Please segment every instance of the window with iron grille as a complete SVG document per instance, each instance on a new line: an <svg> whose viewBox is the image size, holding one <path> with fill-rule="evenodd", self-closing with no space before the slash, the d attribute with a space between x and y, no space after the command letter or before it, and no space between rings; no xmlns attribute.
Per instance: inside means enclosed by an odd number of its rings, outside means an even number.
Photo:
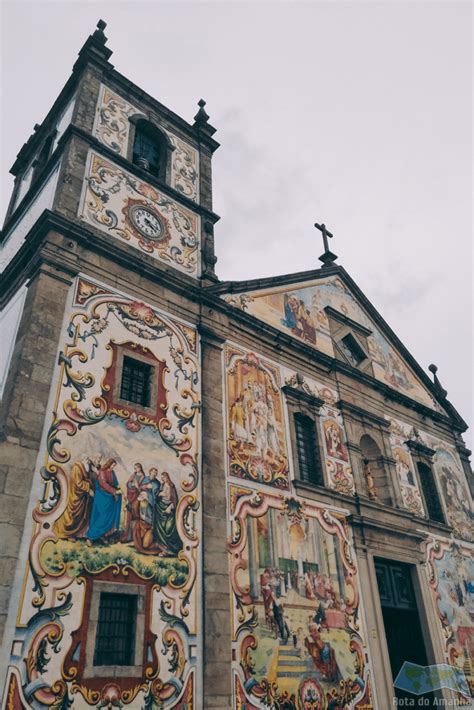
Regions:
<svg viewBox="0 0 474 710"><path fill-rule="evenodd" d="M313 420L306 416L298 413L294 415L294 419L300 476L301 480L319 485L324 484L319 456L319 449L317 439L315 423Z"/></svg>
<svg viewBox="0 0 474 710"><path fill-rule="evenodd" d="M120 393L120 398L132 403L136 403L143 407L150 407L150 388L153 369L151 365L127 356L123 357L122 375Z"/></svg>
<svg viewBox="0 0 474 710"><path fill-rule="evenodd" d="M134 664L135 642L135 631L137 607L137 596L130 594L107 593L100 593L99 614L93 665L98 666L130 666Z"/></svg>
<svg viewBox="0 0 474 710"><path fill-rule="evenodd" d="M445 522L438 493L431 468L420 462L417 465L420 480L428 516L430 520L443 523Z"/></svg>

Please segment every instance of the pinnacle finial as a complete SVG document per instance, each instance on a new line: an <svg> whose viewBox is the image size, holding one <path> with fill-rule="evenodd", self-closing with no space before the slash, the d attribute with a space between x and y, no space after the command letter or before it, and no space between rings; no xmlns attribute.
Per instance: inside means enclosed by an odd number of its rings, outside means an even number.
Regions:
<svg viewBox="0 0 474 710"><path fill-rule="evenodd" d="M104 33L104 29L107 27L107 23L103 20L99 19L96 26L97 29L94 31L93 35L94 39L98 40L100 43L104 44L107 42L107 38Z"/></svg>
<svg viewBox="0 0 474 710"><path fill-rule="evenodd" d="M206 106L206 101L201 98L198 102L199 109L197 113L194 117L195 124L201 126L207 123L209 119L209 115L207 113L204 109L205 104Z"/></svg>
<svg viewBox="0 0 474 710"><path fill-rule="evenodd" d="M434 384L438 392L441 397L446 398L448 393L447 392L442 386L439 379L437 375L438 367L434 364L430 364L428 367L429 371L432 372L433 376Z"/></svg>

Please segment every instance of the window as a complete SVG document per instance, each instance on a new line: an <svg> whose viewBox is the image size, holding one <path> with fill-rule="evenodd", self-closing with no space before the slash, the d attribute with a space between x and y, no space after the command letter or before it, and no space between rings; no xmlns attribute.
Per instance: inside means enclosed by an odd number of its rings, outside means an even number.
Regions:
<svg viewBox="0 0 474 710"><path fill-rule="evenodd" d="M354 336L350 332L339 341L339 345L342 351L348 360L354 367L358 367L366 358L366 355Z"/></svg>
<svg viewBox="0 0 474 710"><path fill-rule="evenodd" d="M34 182L39 176L48 161L52 151L52 148L56 134L56 131L53 131L48 137L44 143L40 151L36 160L33 164L34 168L32 180Z"/></svg>
<svg viewBox="0 0 474 710"><path fill-rule="evenodd" d="M144 121L139 121L136 126L132 160L137 165L141 167L160 179L164 179L163 169L166 161L167 148L166 143L159 130L152 125Z"/></svg>
<svg viewBox="0 0 474 710"><path fill-rule="evenodd" d="M129 402L138 404L143 407L150 407L150 386L153 367L139 360L124 355L123 362L122 375L120 391L120 398Z"/></svg>
<svg viewBox="0 0 474 710"><path fill-rule="evenodd" d="M443 523L445 522L437 489L436 486L431 468L424 463L418 462L417 466L427 512L429 519L438 522Z"/></svg>
<svg viewBox="0 0 474 710"><path fill-rule="evenodd" d="M313 483L319 485L323 485L323 480L320 462L316 433L316 429L314 421L305 415L297 413L294 417L296 440L300 477L302 481Z"/></svg>
<svg viewBox="0 0 474 710"><path fill-rule="evenodd" d="M101 593L100 598L98 623L96 636L93 666L132 666L135 652L135 630L137 610L137 596L131 594Z"/></svg>

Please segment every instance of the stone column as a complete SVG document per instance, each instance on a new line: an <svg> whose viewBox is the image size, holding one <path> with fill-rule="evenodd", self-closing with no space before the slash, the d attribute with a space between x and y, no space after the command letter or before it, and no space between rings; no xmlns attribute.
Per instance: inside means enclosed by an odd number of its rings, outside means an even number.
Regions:
<svg viewBox="0 0 474 710"><path fill-rule="evenodd" d="M8 374L1 415L0 430L0 533L2 552L0 563L0 636L3 632L7 618L8 604L19 558L23 560L20 547L24 550L29 544L24 526L49 395L66 301L71 281L70 275L43 264L30 280ZM16 613L16 598L11 614Z"/></svg>
<svg viewBox="0 0 474 710"><path fill-rule="evenodd" d="M201 327L202 397L202 486L203 506L202 510L203 570L203 656L204 661L202 706L198 700L198 705L204 709L227 710L231 707L231 642L230 589L227 546L228 531L227 524L228 519L226 498L225 443L223 425L224 398L222 364L222 339L206 327Z"/></svg>

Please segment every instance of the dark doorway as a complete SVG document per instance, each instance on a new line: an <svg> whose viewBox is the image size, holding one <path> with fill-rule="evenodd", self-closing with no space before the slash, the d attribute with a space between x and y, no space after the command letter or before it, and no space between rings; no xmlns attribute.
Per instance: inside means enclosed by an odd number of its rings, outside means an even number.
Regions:
<svg viewBox="0 0 474 710"><path fill-rule="evenodd" d="M389 654L392 676L395 680L404 662L407 661L422 666L428 665L427 657L413 585L410 565L386 560L377 559L375 563L376 573L384 624L385 633ZM395 694L398 699L415 699L421 697L402 690L394 688ZM430 698L430 705L423 705L430 708L434 697L431 692L422 696L426 704L426 698Z"/></svg>

